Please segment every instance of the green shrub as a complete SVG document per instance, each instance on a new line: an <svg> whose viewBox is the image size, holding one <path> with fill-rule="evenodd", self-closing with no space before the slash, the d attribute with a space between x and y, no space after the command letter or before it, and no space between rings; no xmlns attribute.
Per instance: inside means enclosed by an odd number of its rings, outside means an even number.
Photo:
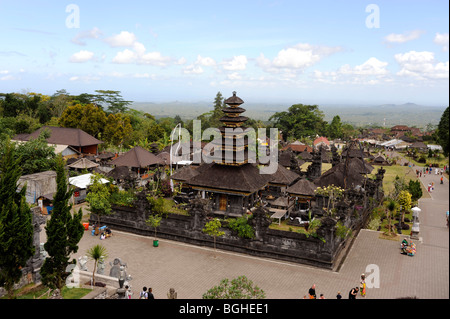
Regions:
<svg viewBox="0 0 450 319"><path fill-rule="evenodd" d="M227 219L228 225L227 227L237 232L238 236L242 238L250 238L248 239L254 238L255 235L254 230L252 226L248 224L248 219L244 216L237 218L233 218Z"/></svg>

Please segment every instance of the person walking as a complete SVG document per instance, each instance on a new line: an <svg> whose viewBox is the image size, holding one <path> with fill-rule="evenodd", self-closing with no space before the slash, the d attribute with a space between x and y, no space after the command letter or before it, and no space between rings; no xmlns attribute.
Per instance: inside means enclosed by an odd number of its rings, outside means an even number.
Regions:
<svg viewBox="0 0 450 319"><path fill-rule="evenodd" d="M155 299L153 293L152 292L152 288L149 288L148 291L148 295L147 299Z"/></svg>
<svg viewBox="0 0 450 319"><path fill-rule="evenodd" d="M147 289L148 288L144 286L142 291L140 293L139 299L148 299Z"/></svg>
<svg viewBox="0 0 450 319"><path fill-rule="evenodd" d="M342 299L342 296L340 291L339 290L336 296L336 299Z"/></svg>
<svg viewBox="0 0 450 319"><path fill-rule="evenodd" d="M366 295L366 285L365 280L365 276L364 272L361 276L360 283L360 293L362 297L365 297Z"/></svg>
<svg viewBox="0 0 450 319"><path fill-rule="evenodd" d="M315 290L316 286L314 283L311 288L310 288L308 292L310 300L311 299L317 299L316 296L316 292Z"/></svg>
<svg viewBox="0 0 450 319"><path fill-rule="evenodd" d="M125 293L126 299L131 299L132 294L133 294L130 287L127 285L125 287L126 291Z"/></svg>

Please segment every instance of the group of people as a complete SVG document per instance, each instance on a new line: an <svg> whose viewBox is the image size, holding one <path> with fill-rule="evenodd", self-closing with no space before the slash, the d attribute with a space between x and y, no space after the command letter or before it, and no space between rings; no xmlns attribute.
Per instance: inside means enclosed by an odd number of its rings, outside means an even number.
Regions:
<svg viewBox="0 0 450 319"><path fill-rule="evenodd" d="M93 237L94 235L96 236L100 234L100 240L102 240L112 236L112 232L110 228L106 226L99 227L98 223L93 226L92 233Z"/></svg>
<svg viewBox="0 0 450 319"><path fill-rule="evenodd" d="M351 288L348 294L348 299L356 299L357 295L360 294L362 298L366 296L366 287L365 276L364 272L360 277L360 282L359 286ZM316 286L314 283L311 288L308 291L309 300L310 299L325 299L324 295L322 294L319 295L319 298L317 298L316 291ZM336 296L336 299L343 299L342 295L340 291L339 290ZM306 295L305 295L303 299L308 299Z"/></svg>
<svg viewBox="0 0 450 319"><path fill-rule="evenodd" d="M145 285L140 293L139 298L140 299L155 299L153 294L152 292L152 288L148 288L148 290L146 286Z"/></svg>

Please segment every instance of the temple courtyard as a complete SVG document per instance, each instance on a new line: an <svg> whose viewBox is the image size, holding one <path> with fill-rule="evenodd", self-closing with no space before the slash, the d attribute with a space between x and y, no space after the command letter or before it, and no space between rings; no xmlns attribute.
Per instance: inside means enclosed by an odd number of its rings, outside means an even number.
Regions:
<svg viewBox="0 0 450 319"><path fill-rule="evenodd" d="M127 264L127 271L132 277L130 283L133 293L133 299L137 298L143 286L152 287L155 298L166 299L169 288L174 288L179 299L200 299L207 290L217 285L225 278L231 279L244 275L265 291L267 299L301 299L306 295L310 287L315 283L317 295L323 294L326 299L335 299L338 292L346 299L351 288L359 285L360 274L365 273L368 278L368 286L366 299L390 299L412 297L423 299L449 299L449 231L445 221L445 212L449 210L449 180L444 178L444 185L439 184L439 175L430 174L421 178L422 184L435 183L435 188L428 198L423 198L419 201L420 213L420 229L419 240L412 240L417 246L417 254L412 257L400 254L401 235L395 241L380 238L381 232L362 229L335 269L328 270L287 262L201 247L159 238L159 247L152 247L153 236L141 236L113 230L113 236L101 241L98 236L92 236L90 231L86 231L81 241L75 258L85 255L88 248L100 243L106 247L108 253L104 275L108 274L114 259L119 258ZM94 263L90 260L87 264L88 271L92 272ZM41 231L41 242L45 242L45 231Z"/></svg>

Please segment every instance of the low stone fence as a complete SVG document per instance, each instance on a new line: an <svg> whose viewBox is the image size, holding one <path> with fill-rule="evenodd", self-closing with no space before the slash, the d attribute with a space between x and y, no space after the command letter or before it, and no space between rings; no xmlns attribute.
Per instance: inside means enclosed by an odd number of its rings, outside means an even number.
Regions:
<svg viewBox="0 0 450 319"><path fill-rule="evenodd" d="M261 257L271 258L315 266L329 269L333 269L338 256L347 243L347 239L343 239L335 235L334 230L335 222L317 232L319 236L315 237L296 232L268 229L269 224L259 225L260 221L255 220L255 238L251 239L240 238L231 229L223 227L221 230L225 232L224 236L216 238L216 248ZM202 246L214 247L214 239L201 231L207 220L195 213L191 216L168 214L167 218L163 218L157 230L157 237ZM151 212L133 208L116 206L112 208L115 213L101 217L102 225L106 225L112 229L147 236L154 236L154 228L148 226L145 222ZM96 223L97 219L96 215L91 215L91 222ZM253 219L263 218L254 215Z"/></svg>

